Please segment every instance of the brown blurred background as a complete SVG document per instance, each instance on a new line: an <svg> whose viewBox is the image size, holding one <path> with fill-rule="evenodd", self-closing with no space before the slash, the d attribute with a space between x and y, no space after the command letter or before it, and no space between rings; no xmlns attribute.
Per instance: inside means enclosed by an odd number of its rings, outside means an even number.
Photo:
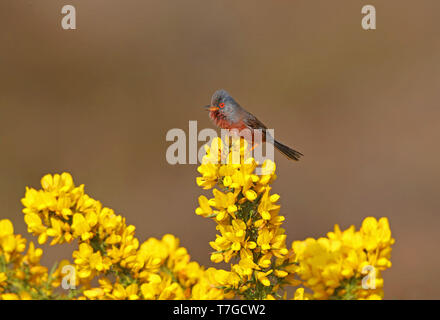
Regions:
<svg viewBox="0 0 440 320"><path fill-rule="evenodd" d="M213 126L201 106L206 105L215 89L223 88L270 127L275 127L278 139L306 154L299 163L293 163L276 153L279 177L273 190L281 195L282 214L286 216L287 241L323 236L337 223L346 228L353 224L357 227L366 216L388 217L396 242L392 255L393 267L384 273L386 299L440 299L439 212L440 153L439 148L440 4L438 0L410 1L337 0L331 1L208 1L82 0L56 1L2 0L0 6L0 217L13 220L17 233L27 234L20 203L26 186L39 187L39 180L46 173L71 172L77 184L85 184L87 193L127 217L128 223L136 225L139 239L171 233L176 234L195 260L209 266L209 241L215 238L214 223L193 214L201 191L195 184L196 165L169 165L165 159L167 131L172 128L188 129L188 120L198 120L199 129ZM361 7L367 4L375 5L377 12L377 31L364 31L361 27ZM77 6L77 31L61 29L61 7L66 4ZM62 247L47 247L44 262L49 265L58 257L69 258L71 254Z"/></svg>

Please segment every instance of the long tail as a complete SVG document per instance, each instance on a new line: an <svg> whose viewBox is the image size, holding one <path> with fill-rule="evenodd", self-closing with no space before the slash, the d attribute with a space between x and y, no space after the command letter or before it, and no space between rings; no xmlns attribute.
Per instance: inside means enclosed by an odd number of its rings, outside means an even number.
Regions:
<svg viewBox="0 0 440 320"><path fill-rule="evenodd" d="M303 154L275 140L274 143L275 148L276 148L282 153L290 159L297 161L298 161L301 156L303 156Z"/></svg>

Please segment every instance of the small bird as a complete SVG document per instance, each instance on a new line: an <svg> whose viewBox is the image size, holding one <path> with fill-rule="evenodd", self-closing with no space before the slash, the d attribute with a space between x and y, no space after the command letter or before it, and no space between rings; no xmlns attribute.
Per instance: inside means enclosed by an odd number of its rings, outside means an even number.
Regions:
<svg viewBox="0 0 440 320"><path fill-rule="evenodd" d="M230 130L235 129L239 131L249 129L253 134L253 130L258 129L262 130L262 141L266 143L266 139L269 134L267 131L267 127L253 115L240 106L225 90L218 90L213 94L210 105L205 106L206 109L210 111L209 116L216 126L221 128ZM290 159L298 161L303 154L273 139L269 139L269 141L273 141L273 146ZM252 149L253 149L258 145L254 145Z"/></svg>

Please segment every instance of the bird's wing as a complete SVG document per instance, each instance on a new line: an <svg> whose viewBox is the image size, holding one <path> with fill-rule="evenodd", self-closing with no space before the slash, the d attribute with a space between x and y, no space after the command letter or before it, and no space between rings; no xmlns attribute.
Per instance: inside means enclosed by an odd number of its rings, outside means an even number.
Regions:
<svg viewBox="0 0 440 320"><path fill-rule="evenodd" d="M265 140L270 136L272 141L273 139L273 138L267 130L268 128L259 120L253 115L247 112L247 116L243 119L244 124L250 129L252 130L255 129L261 129L262 131L263 137L263 141L267 141Z"/></svg>
<svg viewBox="0 0 440 320"><path fill-rule="evenodd" d="M263 123L250 113L246 112L247 113L245 117L243 119L244 124L250 129L264 129L263 131L268 128L263 124Z"/></svg>

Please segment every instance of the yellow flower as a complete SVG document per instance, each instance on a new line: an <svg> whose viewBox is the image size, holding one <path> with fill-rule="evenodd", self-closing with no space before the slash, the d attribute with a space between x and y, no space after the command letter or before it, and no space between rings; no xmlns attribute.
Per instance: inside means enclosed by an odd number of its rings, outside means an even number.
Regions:
<svg viewBox="0 0 440 320"><path fill-rule="evenodd" d="M54 238L53 239L51 243L51 245L53 245L60 242L60 241L63 236L66 238L67 237L70 241L71 235L67 232L65 235L65 231L66 231L70 230L70 226L66 223L64 223L60 220L55 218L51 218L51 228L47 229L46 233L48 237L49 236Z"/></svg>
<svg viewBox="0 0 440 320"><path fill-rule="evenodd" d="M262 174L259 180L259 183L262 187L273 182L276 178L275 172L276 168L276 166L274 162L268 159L266 160L265 160L261 168Z"/></svg>
<svg viewBox="0 0 440 320"><path fill-rule="evenodd" d="M228 214L235 218L235 212L238 210L236 204L236 199L237 193L228 192L226 194L215 189L213 191L214 196L213 205L217 210L215 210L216 216L216 221L222 221L228 217Z"/></svg>
<svg viewBox="0 0 440 320"><path fill-rule="evenodd" d="M297 288L294 294L294 296L293 300L309 300L309 298L305 295L304 288Z"/></svg>
<svg viewBox="0 0 440 320"><path fill-rule="evenodd" d="M17 294L11 293L7 293L3 294L0 294L1 301L2 300L20 300L19 296Z"/></svg>
<svg viewBox="0 0 440 320"><path fill-rule="evenodd" d="M31 265L36 265L39 263L43 253L43 250L40 248L35 248L35 244L34 246L33 242L30 242L27 254L25 257L24 261Z"/></svg>
<svg viewBox="0 0 440 320"><path fill-rule="evenodd" d="M287 299L287 288L301 286L294 293L293 300L322 299L383 299L383 271L391 266L391 247L394 243L387 219L366 218L358 232L354 226L342 231L338 225L324 237L293 242L291 250L286 248L286 233L282 227L285 217L280 215L279 194L271 194L271 184L276 178L274 162L267 160L261 166L252 158L246 141L239 139L225 142L215 138L210 145L205 147L206 153L198 170L201 174L196 183L204 189L212 189L212 197L200 196L198 200L199 206L195 211L197 215L210 218L216 223L216 240L209 243L215 251L211 255L211 261L231 263L227 270L207 268L192 260L186 248L182 247L178 238L166 233L161 239L149 238L141 243L135 235L136 228L126 223L125 218L86 194L83 185L75 186L71 175L67 173L44 176L41 180L41 190L26 188L26 194L22 200L24 217L29 232L37 236L40 244L51 238L51 245L76 241L79 247L72 253L73 263L64 260L50 270L39 264L44 251L30 242L26 253L26 240L19 235L15 235L12 223L6 219L0 220L0 299L50 299L67 298L82 299L232 299L236 297L247 299ZM58 294L55 289L66 282L66 266L75 277L67 282L79 288ZM313 293L305 293L305 287Z"/></svg>
<svg viewBox="0 0 440 320"><path fill-rule="evenodd" d="M224 261L227 262L239 251L245 243L246 230L247 226L242 220L237 219L233 219L230 225L218 225L217 228L220 232L222 236L218 236L214 242L210 242L211 247L218 251L215 254L222 252ZM215 258L216 261L219 258Z"/></svg>
<svg viewBox="0 0 440 320"><path fill-rule="evenodd" d="M263 219L266 220L270 220L278 214L280 207L279 205L274 204L278 199L280 197L274 196L276 197L272 196L269 195L270 187L267 187L261 199L260 203L258 207L258 211Z"/></svg>
<svg viewBox="0 0 440 320"><path fill-rule="evenodd" d="M93 277L96 272L104 272L110 269L111 265L111 260L107 257L102 257L101 252L94 252L92 247L86 243L81 243L79 246L79 250L73 252L74 262L79 267L78 274L79 278L87 279Z"/></svg>
<svg viewBox="0 0 440 320"><path fill-rule="evenodd" d="M19 254L25 250L26 240L19 235L14 235L14 229L12 224L10 220L6 219L2 219L0 222L0 255L3 254L6 262L10 262L19 258Z"/></svg>
<svg viewBox="0 0 440 320"><path fill-rule="evenodd" d="M195 211L197 215L200 215L206 217L212 215L213 211L209 203L208 199L204 196L203 195L198 198L199 206Z"/></svg>
<svg viewBox="0 0 440 320"><path fill-rule="evenodd" d="M268 275L272 273L273 270L270 270L266 272L257 272L256 274L258 281L259 281L265 286L270 286L271 284L270 280L267 277Z"/></svg>
<svg viewBox="0 0 440 320"><path fill-rule="evenodd" d="M83 293L85 297L92 300L97 299L104 297L105 293L103 289L99 288L91 288L93 289L85 290L84 293Z"/></svg>
<svg viewBox="0 0 440 320"><path fill-rule="evenodd" d="M214 199L208 199L202 195L199 199L199 206L196 210L196 214L206 217L215 217L220 235L216 235L216 240L210 242L211 247L216 250L211 256L211 261L218 263L222 261L228 262L240 252L240 260L231 266L231 271L228 276L233 278L235 282L226 284L234 289L235 293L251 299L268 297L276 295L281 286L277 285L272 287L269 276L278 282L283 282L286 278L288 283L293 282L293 269L290 262L285 262L288 251L285 245L286 237L283 230L280 226L285 218L279 215L280 206L276 204L280 196L270 194L270 183L276 178L275 171L276 165L270 161L265 161L261 167L262 176L255 173L258 164L249 155L247 143L242 140L233 141L231 145L222 144L216 139L208 150L205 160L199 168L204 183L202 187L207 186L206 181L210 181L209 188L218 187L213 191ZM215 163L215 168L206 166L208 159L221 159L220 163ZM255 289L260 287L258 283L271 288L272 293ZM217 150L221 144L223 151L213 155L211 150ZM275 259L282 259L275 270L271 267L275 264Z"/></svg>
<svg viewBox="0 0 440 320"><path fill-rule="evenodd" d="M81 214L76 212L73 216L72 228L74 237L81 237L81 241L85 241L93 237L93 233L91 231L90 233L91 227L93 227L95 223L96 225L96 215L92 212L87 219Z"/></svg>
<svg viewBox="0 0 440 320"><path fill-rule="evenodd" d="M379 272L391 266L390 258L391 246L394 242L386 217L378 220L372 217L368 217L364 221L360 230L356 231L353 225L343 232L336 224L334 232L328 232L328 238L310 239L303 241L296 241L291 245L297 256L299 264L298 274L305 281L305 285L311 288L314 292L313 296L318 299L326 299L330 297L343 299L355 297L360 298L379 297L383 295L382 290L383 280ZM362 289L362 280L369 272L373 272L375 285L373 289Z"/></svg>
<svg viewBox="0 0 440 320"><path fill-rule="evenodd" d="M254 201L257 197L257 193L253 190L247 190L245 193L246 199L248 199L250 201Z"/></svg>
<svg viewBox="0 0 440 320"><path fill-rule="evenodd" d="M191 299L196 300L221 300L225 298L225 294L223 290L215 286L213 282L211 282L212 277L210 275L206 275L212 270L211 268L205 271L203 276L201 277L200 281L193 286L192 291Z"/></svg>
<svg viewBox="0 0 440 320"><path fill-rule="evenodd" d="M10 220L6 219L2 219L4 220L0 220L0 238L2 238L6 236L12 235L14 232L13 226Z"/></svg>
<svg viewBox="0 0 440 320"><path fill-rule="evenodd" d="M109 294L109 297L120 300L126 299L131 300L139 300L138 291L139 288L137 284L132 284L124 288L124 286L118 283L114 285L113 290L111 294Z"/></svg>
<svg viewBox="0 0 440 320"><path fill-rule="evenodd" d="M61 175L57 174L53 175L45 175L41 180L41 184L44 190L46 191L59 193L63 193L71 191L73 188L73 180L71 175L67 173L62 173Z"/></svg>

